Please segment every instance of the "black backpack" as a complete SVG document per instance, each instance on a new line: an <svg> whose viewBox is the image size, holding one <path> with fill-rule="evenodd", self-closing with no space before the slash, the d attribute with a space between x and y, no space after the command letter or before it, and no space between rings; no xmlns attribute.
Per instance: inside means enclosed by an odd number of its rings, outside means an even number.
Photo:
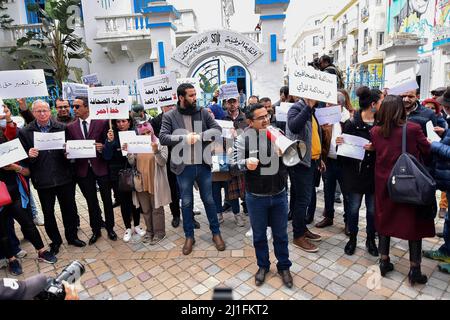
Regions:
<svg viewBox="0 0 450 320"><path fill-rule="evenodd" d="M406 139L407 127L406 123L403 127L402 140L402 153L398 159L391 172L387 185L389 196L393 202L424 206L432 204L435 199L436 187L436 183L425 167L412 155L406 152Z"/></svg>

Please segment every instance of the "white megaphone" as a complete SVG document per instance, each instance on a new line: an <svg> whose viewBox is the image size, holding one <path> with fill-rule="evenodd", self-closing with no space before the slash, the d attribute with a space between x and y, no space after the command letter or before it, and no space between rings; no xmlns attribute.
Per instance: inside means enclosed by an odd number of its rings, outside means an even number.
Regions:
<svg viewBox="0 0 450 320"><path fill-rule="evenodd" d="M267 136L281 151L283 155L283 162L287 167L291 167L297 165L303 158L306 153L306 145L301 141L293 141L287 138L279 129L269 126L267 129Z"/></svg>

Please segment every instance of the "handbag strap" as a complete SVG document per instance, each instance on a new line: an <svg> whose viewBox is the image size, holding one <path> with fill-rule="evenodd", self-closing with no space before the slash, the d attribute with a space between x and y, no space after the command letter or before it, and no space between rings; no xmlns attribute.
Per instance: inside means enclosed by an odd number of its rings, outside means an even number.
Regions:
<svg viewBox="0 0 450 320"><path fill-rule="evenodd" d="M406 147L406 140L407 128L407 124L406 122L403 126L402 131L402 152L403 154L407 152Z"/></svg>

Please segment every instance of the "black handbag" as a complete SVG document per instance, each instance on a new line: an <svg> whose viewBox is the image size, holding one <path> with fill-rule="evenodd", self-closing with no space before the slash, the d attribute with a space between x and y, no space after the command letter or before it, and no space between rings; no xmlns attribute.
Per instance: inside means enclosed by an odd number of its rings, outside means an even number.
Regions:
<svg viewBox="0 0 450 320"><path fill-rule="evenodd" d="M122 192L130 192L134 191L134 177L135 173L133 169L129 168L127 168L119 171L118 176L118 190Z"/></svg>

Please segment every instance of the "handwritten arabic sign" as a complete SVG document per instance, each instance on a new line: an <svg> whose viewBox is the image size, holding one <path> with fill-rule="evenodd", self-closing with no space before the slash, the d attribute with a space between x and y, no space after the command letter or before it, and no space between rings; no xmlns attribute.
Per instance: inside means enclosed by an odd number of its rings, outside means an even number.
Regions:
<svg viewBox="0 0 450 320"><path fill-rule="evenodd" d="M213 30L190 38L184 42L174 51L172 59L188 67L195 63L198 57L210 53L214 53L225 52L239 57L246 65L250 65L263 55L263 50L251 39L239 33L227 30Z"/></svg>
<svg viewBox="0 0 450 320"><path fill-rule="evenodd" d="M219 90L219 96L221 100L226 100L231 98L235 98L237 99L239 98L239 94L238 90L237 85L236 83L228 83L230 84L225 84L220 87Z"/></svg>
<svg viewBox="0 0 450 320"><path fill-rule="evenodd" d="M88 90L89 86L81 84L75 83L70 83L64 82L62 83L63 91L63 99L66 100L75 100L75 98L79 96L84 97L88 97Z"/></svg>
<svg viewBox="0 0 450 320"><path fill-rule="evenodd" d="M66 144L66 148L67 156L68 159L73 159L92 158L96 158L96 151L95 140L68 140Z"/></svg>
<svg viewBox="0 0 450 320"><path fill-rule="evenodd" d="M174 105L177 103L177 96L176 92L178 87L175 74L174 73L170 73L164 75L156 76L149 78L141 79L137 81L138 90L139 90L145 109L153 109L165 106Z"/></svg>
<svg viewBox="0 0 450 320"><path fill-rule="evenodd" d="M319 125L324 125L326 124L331 125L337 123L339 123L341 119L341 106L332 106L334 107L317 108L315 111L315 115L318 121Z"/></svg>
<svg viewBox="0 0 450 320"><path fill-rule="evenodd" d="M64 149L65 139L65 131L60 131L62 132L48 133L34 132L34 147L41 151L46 150L57 150Z"/></svg>
<svg viewBox="0 0 450 320"><path fill-rule="evenodd" d="M331 74L315 70L312 68L302 68L298 66L294 66L290 68L289 81L289 93L292 95L324 102L336 104L337 102L337 79L336 75Z"/></svg>
<svg viewBox="0 0 450 320"><path fill-rule="evenodd" d="M43 70L39 69L40 70L25 70L3 71L0 72L0 96L6 99L21 98L48 96L47 87Z"/></svg>
<svg viewBox="0 0 450 320"><path fill-rule="evenodd" d="M153 150L151 144L151 136L141 135L136 135L132 137L130 135L129 139L130 138L127 143L127 147L128 153L133 154L148 154L153 153Z"/></svg>
<svg viewBox="0 0 450 320"><path fill-rule="evenodd" d="M416 74L414 69L409 69L397 74L389 81L387 85L388 89L388 93L391 95L398 95L406 93L406 92L418 89L419 87L416 80Z"/></svg>
<svg viewBox="0 0 450 320"><path fill-rule="evenodd" d="M370 143L370 141L366 139L356 136L345 134L342 135L345 143L339 146L338 147L337 155L352 158L359 160L363 160L365 155L365 151L364 146Z"/></svg>
<svg viewBox="0 0 450 320"><path fill-rule="evenodd" d="M86 85L95 85L99 83L99 82L97 74L90 74L92 75L87 75L82 77L82 82Z"/></svg>
<svg viewBox="0 0 450 320"><path fill-rule="evenodd" d="M28 158L28 157L19 139L14 139L14 140L1 144L0 145L0 168L4 167L22 160Z"/></svg>
<svg viewBox="0 0 450 320"><path fill-rule="evenodd" d="M92 87L88 89L89 103L90 115L92 119L106 120L109 119L129 119L129 110L130 108L128 94L129 94L127 86L108 86L106 87Z"/></svg>

